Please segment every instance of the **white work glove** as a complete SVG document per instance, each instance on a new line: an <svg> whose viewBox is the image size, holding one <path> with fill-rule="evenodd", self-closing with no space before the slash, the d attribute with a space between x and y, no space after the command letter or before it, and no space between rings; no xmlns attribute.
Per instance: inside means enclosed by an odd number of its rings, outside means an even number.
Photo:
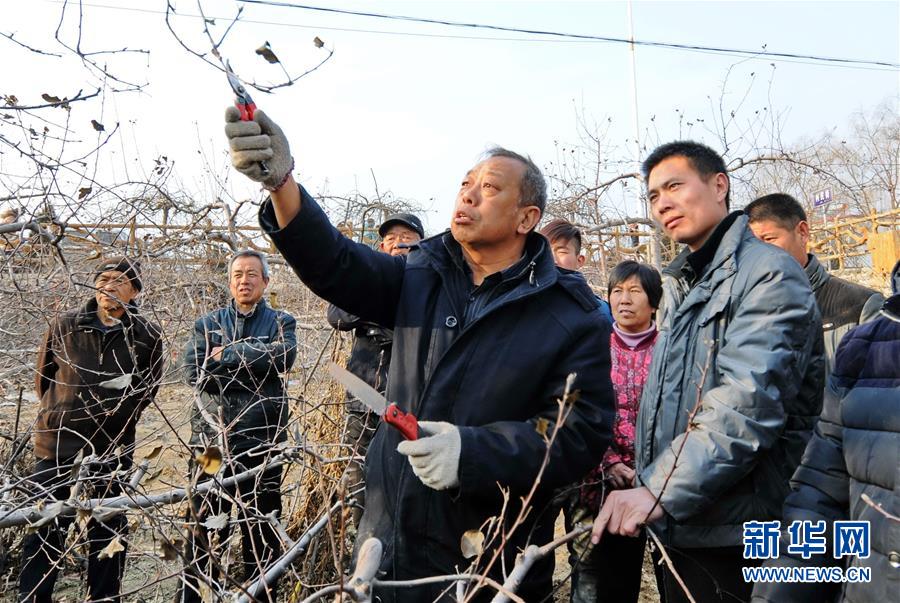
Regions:
<svg viewBox="0 0 900 603"><path fill-rule="evenodd" d="M285 183L288 174L294 168L288 142L281 128L276 124L261 110L256 110L252 121L240 121L240 113L236 107L230 105L225 112L225 133L229 143L232 164L239 171L252 180L262 183L269 190L273 190ZM269 174L264 174L260 162L265 162L269 170Z"/></svg>
<svg viewBox="0 0 900 603"><path fill-rule="evenodd" d="M416 440L407 440L400 443L397 448L398 452L408 457L409 462L416 476L427 486L436 490L450 489L459 485L459 465L461 446L460 430L454 425L444 422L419 421L420 432L430 434Z"/></svg>

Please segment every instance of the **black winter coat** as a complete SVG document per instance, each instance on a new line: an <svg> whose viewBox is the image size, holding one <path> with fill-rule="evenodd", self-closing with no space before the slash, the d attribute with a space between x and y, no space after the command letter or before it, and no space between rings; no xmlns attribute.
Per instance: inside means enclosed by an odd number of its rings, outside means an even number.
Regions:
<svg viewBox="0 0 900 603"><path fill-rule="evenodd" d="M362 320L358 317L342 310L331 303L327 310L327 319L332 328L343 331L354 331L354 336L350 356L347 363L347 369L381 393L385 393L391 356L393 334L390 330ZM368 411L368 407L356 399L348 392L346 397L348 410L360 412Z"/></svg>
<svg viewBox="0 0 900 603"><path fill-rule="evenodd" d="M517 274L507 275L494 296L468 325L462 319L472 284L453 247L459 245L448 232L425 240L405 258L379 253L342 237L302 187L302 210L287 227L278 230L270 201L261 208L260 224L307 286L329 301L362 318L395 330L387 397L422 420L447 421L461 427L460 488L439 492L425 486L413 473L406 458L395 451L402 436L382 423L369 449L366 464L366 505L357 544L374 535L385 544L382 569L389 578L409 579L457 572L471 565L459 548L464 531L481 529L488 518L499 515L503 504L500 488L509 490L506 524L518 514L519 501L532 487L548 451L542 431L552 432L567 375L577 373L574 386L581 393L553 446L530 513L509 539L505 551L507 572L526 542L542 544L552 540L554 516L546 510L554 489L576 482L599 462L610 441L614 410L609 353L610 325L597 310L597 301L581 275L557 270L543 236L529 235L526 252L531 261ZM552 558L535 566L518 592L528 601L538 600L551 591ZM447 583L429 587L378 591L382 601L432 601L448 587ZM491 576L502 581L500 561L492 567Z"/></svg>
<svg viewBox="0 0 900 603"><path fill-rule="evenodd" d="M207 445L225 432L231 452L243 451L261 445L284 441L288 412L283 374L291 368L296 356L296 321L290 314L272 308L262 299L248 316L238 312L233 302L198 319L195 323L193 334L185 349L182 363L186 382L194 387L199 395L192 403L192 428L191 445ZM220 360L208 358L208 351L217 346L224 346Z"/></svg>

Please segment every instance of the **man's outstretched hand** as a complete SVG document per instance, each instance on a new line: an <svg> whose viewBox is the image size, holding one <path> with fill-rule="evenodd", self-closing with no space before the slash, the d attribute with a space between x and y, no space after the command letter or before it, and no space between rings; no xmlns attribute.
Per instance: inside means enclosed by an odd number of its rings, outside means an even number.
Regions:
<svg viewBox="0 0 900 603"><path fill-rule="evenodd" d="M656 502L656 497L645 486L632 489L612 491L607 497L594 523L591 535L591 542L596 545L600 540L604 532L619 535L636 537L639 533L641 528L644 524L653 522L662 518L665 510Z"/></svg>
<svg viewBox="0 0 900 603"><path fill-rule="evenodd" d="M256 110L252 121L241 121L238 109L231 105L225 112L225 132L229 142L231 160L234 167L250 179L260 183L269 190L273 190L286 182L288 175L294 166L288 142L281 128L261 110ZM261 162L265 162L269 171L264 175Z"/></svg>

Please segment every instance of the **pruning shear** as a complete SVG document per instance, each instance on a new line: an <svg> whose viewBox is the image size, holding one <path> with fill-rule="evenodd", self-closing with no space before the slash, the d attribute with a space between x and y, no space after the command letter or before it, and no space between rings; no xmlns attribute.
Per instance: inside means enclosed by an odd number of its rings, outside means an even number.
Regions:
<svg viewBox="0 0 900 603"><path fill-rule="evenodd" d="M381 416L384 422L399 430L406 440L417 440L419 436L419 428L417 418L411 413L405 413L399 409L396 403L388 403L384 396L361 379L352 373L332 362L328 368L333 377L339 382L352 394L377 414Z"/></svg>
<svg viewBox="0 0 900 603"><path fill-rule="evenodd" d="M241 121L252 121L257 108L256 105L243 85L230 67L230 61L226 60L224 64L229 83L235 95L235 107L239 110ZM269 169L265 161L259 163L263 176L270 174Z"/></svg>

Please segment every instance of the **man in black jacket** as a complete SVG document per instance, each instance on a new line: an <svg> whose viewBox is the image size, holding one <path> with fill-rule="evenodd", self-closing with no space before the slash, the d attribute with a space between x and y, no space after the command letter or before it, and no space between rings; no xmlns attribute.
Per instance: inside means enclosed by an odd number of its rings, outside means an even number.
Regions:
<svg viewBox="0 0 900 603"><path fill-rule="evenodd" d="M233 299L231 303L198 319L185 349L182 363L186 381L196 390L191 409L192 434L190 444L200 452L210 445L218 447L225 459L223 478L267 463L273 445L286 440L287 406L284 374L290 370L296 355L296 322L290 314L270 307L262 298L269 281L268 264L264 255L254 249L235 253L229 263L229 286ZM232 522L229 517L233 499L241 500L237 513L241 532L244 578L248 579L279 556L281 548L279 535L264 516L273 512L281 513L281 466L267 468L255 478L229 487L224 497L211 493L192 497L187 517L192 523L185 553L188 566L179 593L180 601L201 601L199 579L206 579L216 599L222 553L218 546L227 542ZM276 601L277 584L268 584L267 600ZM195 463L190 463L192 475L199 471Z"/></svg>
<svg viewBox="0 0 900 603"><path fill-rule="evenodd" d="M327 319L333 328L342 331L354 331L354 337L350 356L346 368L381 393L385 393L391 356L392 331L361 319L330 304L327 311ZM346 399L346 421L342 436L342 443L356 456L365 456L370 442L381 418L348 392ZM377 229L381 238L379 249L390 256L407 255L411 246L418 243L424 236L424 229L418 217L408 213L399 213L389 216ZM347 484L357 501L353 514L354 523L358 526L364 504L364 474L362 464L351 460L346 469Z"/></svg>
<svg viewBox="0 0 900 603"><path fill-rule="evenodd" d="M810 281L822 319L826 357L826 377L832 372L836 350L843 336L853 328L877 316L884 299L880 292L831 275L812 253L808 253L809 229L806 213L798 201L789 195L781 193L774 193L758 198L745 207L745 211L749 218L750 228L758 238L785 250L803 267Z"/></svg>
<svg viewBox="0 0 900 603"><path fill-rule="evenodd" d="M449 231L423 241L407 257L390 257L342 238L310 195L292 180L290 151L284 134L262 111L251 122L240 122L236 112L228 110L226 130L235 167L273 192L259 213L261 225L303 281L318 295L363 318L394 330L394 344L386 397L420 419L420 439L405 442L396 429L381 427L374 436L366 460L367 500L357 543L374 536L385 544L381 569L389 579L406 580L464 572L473 562L460 549L465 532L498 529L505 537L485 540L485 550L474 569L502 581L526 543L546 544L553 536L552 513L545 513L555 488L577 481L599 461L610 440L614 406L609 371L609 325L596 310L596 299L580 274L557 270L545 239L534 232L546 200L546 186L539 169L528 158L496 148L466 174L459 189ZM448 582L405 588L378 588L375 593L383 601L429 601L447 598ZM526 600L540 600L551 592L552 558L538 561L517 591ZM559 405L571 372L578 395L573 404ZM525 497L533 508L514 527ZM561 408L570 414L555 432ZM268 161L267 176L257 162ZM534 496L528 494L539 479Z"/></svg>

